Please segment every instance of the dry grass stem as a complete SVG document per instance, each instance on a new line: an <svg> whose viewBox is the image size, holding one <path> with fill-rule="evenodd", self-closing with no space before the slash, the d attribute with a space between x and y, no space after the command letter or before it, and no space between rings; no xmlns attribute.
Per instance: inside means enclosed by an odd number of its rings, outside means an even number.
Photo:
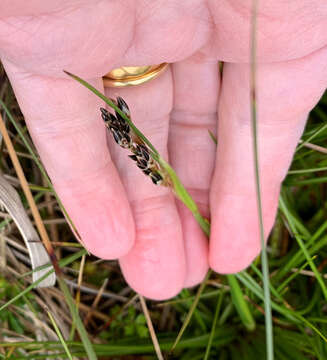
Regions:
<svg viewBox="0 0 327 360"><path fill-rule="evenodd" d="M152 322L150 315L147 308L146 303L142 295L139 295L139 297L141 305L148 327L153 344L157 357L160 360L164 360L160 347Z"/></svg>
<svg viewBox="0 0 327 360"><path fill-rule="evenodd" d="M62 224L67 222L64 218L56 219L55 218L55 204L51 202L52 196L49 192L46 192L44 196L45 196L45 201L47 204L47 210L50 216L50 220L44 220L44 224L49 224L50 226L50 233L52 241L58 242L59 240L59 234L57 224ZM60 258L61 252L60 248L56 250L56 255L59 259ZM43 186L46 187L47 183L45 179L43 177Z"/></svg>
<svg viewBox="0 0 327 360"><path fill-rule="evenodd" d="M92 312L96 309L99 302L101 298L108 283L108 278L106 278L103 283L96 296L91 306L91 311L88 313L87 314L84 320L84 325L87 326L87 325L90 320L92 316Z"/></svg>
<svg viewBox="0 0 327 360"><path fill-rule="evenodd" d="M307 270L301 270L297 268L294 268L290 270L295 273L297 272L302 275L311 277L315 278L315 275L313 271ZM321 274L323 278L327 279L327 274Z"/></svg>
<svg viewBox="0 0 327 360"><path fill-rule="evenodd" d="M80 288L82 283L84 270L85 262L85 255L83 255L81 259L81 261L78 276L77 285L77 289L75 299L77 307L80 302L80 295L81 297Z"/></svg>
<svg viewBox="0 0 327 360"><path fill-rule="evenodd" d="M97 294L99 290L96 288L92 288L91 286L87 286L83 284L78 285L78 284L73 281L69 279L65 278L65 282L71 287L77 289L79 286L80 291L83 292L90 294L95 295ZM102 297L105 298L113 299L124 303L128 301L128 298L112 292L106 291L105 290L102 294Z"/></svg>
<svg viewBox="0 0 327 360"><path fill-rule="evenodd" d="M303 146L322 153L327 154L327 148L325 148L321 146L310 143L305 142L304 144L303 142Z"/></svg>

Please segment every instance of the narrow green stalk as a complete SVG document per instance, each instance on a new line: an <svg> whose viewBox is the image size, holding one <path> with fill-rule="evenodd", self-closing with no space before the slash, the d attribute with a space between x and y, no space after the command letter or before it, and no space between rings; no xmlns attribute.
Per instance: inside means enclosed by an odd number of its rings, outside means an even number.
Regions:
<svg viewBox="0 0 327 360"><path fill-rule="evenodd" d="M325 177L316 177L303 180L286 180L285 185L288 186L297 186L315 184L320 184L327 183L327 176L323 176Z"/></svg>
<svg viewBox="0 0 327 360"><path fill-rule="evenodd" d="M327 169L327 167L322 167L318 168L307 169L295 170L290 170L288 171L288 175L301 174L311 173L314 172L326 171Z"/></svg>
<svg viewBox="0 0 327 360"><path fill-rule="evenodd" d="M271 302L269 286L269 274L268 259L265 242L262 210L261 189L259 167L258 149L257 128L256 96L256 69L257 65L256 60L256 48L257 16L258 0L253 0L252 5L251 51L251 72L250 81L251 103L251 112L252 134L253 147L255 170L255 176L257 203L261 246L261 256L263 280L264 296L265 322L267 354L267 360L274 360L273 329L271 307Z"/></svg>
<svg viewBox="0 0 327 360"><path fill-rule="evenodd" d="M175 172L167 162L166 162L159 156L158 163L165 169L169 176L173 184L175 194L188 208L192 213L195 218L199 224L204 233L209 237L210 233L210 223L202 217L196 204L192 198L179 179Z"/></svg>
<svg viewBox="0 0 327 360"><path fill-rule="evenodd" d="M205 278L198 289L197 293L190 309L184 321L183 325L178 334L170 350L171 354L175 349L179 342L191 319L194 311L199 301L200 297L200 296L206 285L207 280L209 279L212 272L209 270Z"/></svg>
<svg viewBox="0 0 327 360"><path fill-rule="evenodd" d="M67 285L63 279L59 277L58 278L58 282L60 287L64 294L66 301L68 305L75 324L85 349L88 356L88 359L92 360L96 360L97 358L96 354L93 348L93 346L89 339L87 332L81 319L79 315L78 309L71 295Z"/></svg>
<svg viewBox="0 0 327 360"><path fill-rule="evenodd" d="M66 343L59 328L58 327L53 316L52 315L48 309L47 311L48 315L52 324L59 339L69 359L72 360L72 356Z"/></svg>
<svg viewBox="0 0 327 360"><path fill-rule="evenodd" d="M218 316L220 311L223 298L224 294L224 291L222 290L219 295L217 303L213 321L212 328L209 338L208 343L206 350L206 352L203 360L208 360L210 355L210 352L214 336L217 324Z"/></svg>

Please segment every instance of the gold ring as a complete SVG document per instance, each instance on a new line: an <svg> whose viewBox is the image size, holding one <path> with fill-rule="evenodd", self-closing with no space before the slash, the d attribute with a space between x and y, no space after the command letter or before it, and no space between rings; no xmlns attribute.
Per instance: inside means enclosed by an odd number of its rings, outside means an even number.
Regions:
<svg viewBox="0 0 327 360"><path fill-rule="evenodd" d="M106 87L118 87L133 86L142 84L155 78L164 71L167 67L169 63L163 63L158 65L140 66L125 66L112 70L107 74L103 78L105 88Z"/></svg>

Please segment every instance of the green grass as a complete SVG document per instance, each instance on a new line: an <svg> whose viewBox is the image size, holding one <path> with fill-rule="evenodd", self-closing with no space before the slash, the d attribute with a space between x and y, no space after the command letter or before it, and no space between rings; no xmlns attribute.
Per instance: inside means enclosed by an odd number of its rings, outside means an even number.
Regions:
<svg viewBox="0 0 327 360"><path fill-rule="evenodd" d="M270 283L275 359L327 359L326 287L327 241L326 193L327 161L326 154L311 149L300 143L295 154L292 165L282 187L281 204L268 246ZM182 336L176 345L172 357L178 359L266 359L266 351L263 280L259 260L253 266L237 275L239 286L256 325L255 330L248 331L232 299L233 295L227 277L211 274L210 279L196 297L198 288L184 290L174 299L161 303L147 301L162 353L166 356L172 348L190 310L192 314ZM75 325L67 306L63 306L64 296L58 289L54 292L50 289L34 290L29 281L28 268L9 252L15 249L10 244L6 254L6 266L0 278L0 358L17 359L68 358L67 353L78 358L86 356L85 348L76 334L73 341L69 340L70 331ZM83 286L80 290L80 315L83 321L90 312L97 292L106 278L110 277L110 290L106 289L85 327L92 342L95 354L99 357L122 359L127 355L152 359L156 357L144 316L138 302L133 300L135 293L126 286L116 262L100 261L91 256L87 256L83 274ZM28 181L35 185L33 193L43 219L64 218L51 191L44 191L44 185L51 189L36 166L35 160L20 156ZM56 226L59 237L64 246L57 246L56 251L66 280L77 282L80 259L85 252L68 244L76 243L67 223ZM311 113L302 140L325 147L327 136L327 93ZM10 88L8 88L2 98L8 109L22 129L27 142L31 146L26 128ZM61 313L61 322L55 322L63 339L54 339L53 325L42 306L45 301L51 302L51 314ZM16 129L8 122L8 127L17 153L28 153L27 144L21 141ZM1 168L4 173L15 176L6 152L1 146ZM7 234L18 246L21 242L17 230L12 226ZM39 321L30 322L28 316L35 316ZM47 196L49 206L41 207ZM198 301L194 310L194 299Z"/></svg>

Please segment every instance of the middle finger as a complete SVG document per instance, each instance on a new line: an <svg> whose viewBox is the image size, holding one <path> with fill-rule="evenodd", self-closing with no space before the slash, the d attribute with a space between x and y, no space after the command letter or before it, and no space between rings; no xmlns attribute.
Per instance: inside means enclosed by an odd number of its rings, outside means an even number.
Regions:
<svg viewBox="0 0 327 360"><path fill-rule="evenodd" d="M217 102L219 87L219 70L217 60L201 59L199 53L188 59L173 65L174 91L174 106L171 116L171 124L169 138L169 151L172 165L183 183L200 208L202 215L209 217L209 188L215 160L215 145L209 134L209 130L215 133L217 118ZM190 211L182 204L178 202L178 208L183 228L184 243L186 255L187 272L185 282L186 287L195 285L201 282L208 269L208 240L193 217Z"/></svg>

